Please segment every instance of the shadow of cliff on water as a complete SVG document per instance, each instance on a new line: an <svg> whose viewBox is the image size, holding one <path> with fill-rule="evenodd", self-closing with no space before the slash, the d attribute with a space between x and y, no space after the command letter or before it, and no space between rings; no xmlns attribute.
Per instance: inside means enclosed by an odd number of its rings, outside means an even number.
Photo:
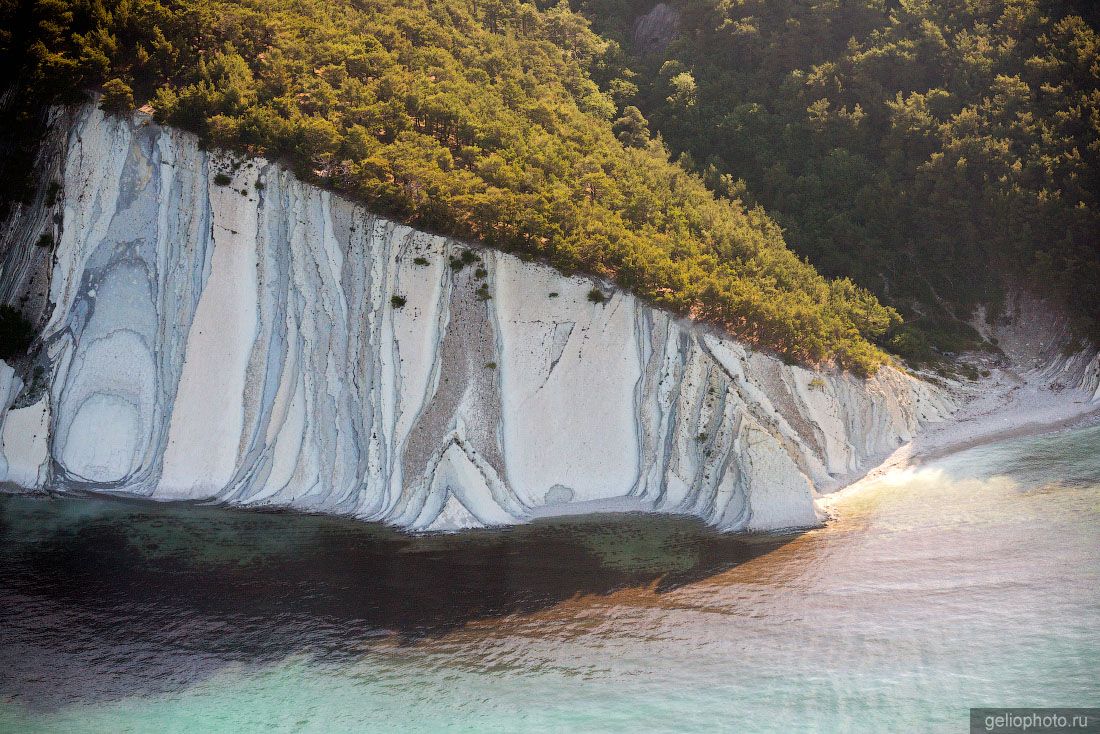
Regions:
<svg viewBox="0 0 1100 734"><path fill-rule="evenodd" d="M66 697L114 698L145 689L186 685L227 665L263 665L297 653L334 661L363 654L365 644L384 637L406 646L459 628L472 621L535 612L582 595L604 595L625 588L652 585L658 593L711 576L785 545L794 535L722 535L690 518L633 514L545 519L526 526L417 537L382 526L337 518L110 499L0 496L0 631L0 694L29 706L59 704Z"/></svg>

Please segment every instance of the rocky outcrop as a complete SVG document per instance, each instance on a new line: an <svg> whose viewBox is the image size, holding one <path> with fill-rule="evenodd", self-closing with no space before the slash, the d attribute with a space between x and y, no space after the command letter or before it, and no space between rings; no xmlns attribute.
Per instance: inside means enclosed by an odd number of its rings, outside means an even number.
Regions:
<svg viewBox="0 0 1100 734"><path fill-rule="evenodd" d="M0 479L26 488L73 489L340 513L426 531L519 522L536 515L602 508L638 509L695 515L724 530L760 530L816 524L815 492L841 485L911 438L921 425L948 416L953 404L928 384L888 368L870 381L791 366L612 290L602 304L588 298L593 282L386 221L263 160L237 161L201 150L194 137L140 119L107 118L89 106L64 126L57 224L44 201L5 231L4 292L14 302L28 288L30 265L43 226L56 231L41 333L41 386L32 391L29 370L0 366Z"/></svg>
<svg viewBox="0 0 1100 734"><path fill-rule="evenodd" d="M973 321L975 328L986 338L997 345L1001 353L993 358L994 366L1010 370L1022 381L1028 382L1038 389L1056 393L1067 390L1077 393L1076 398L1089 402L1100 401L1100 348L1075 339L1069 317L1056 305L1042 301L1022 289L1017 289L1008 295L1003 312L990 323L982 310Z"/></svg>
<svg viewBox="0 0 1100 734"><path fill-rule="evenodd" d="M662 52L675 37L679 29L680 23L680 12L665 3L658 3L647 13L637 18L634 23L633 30L633 40L636 47L646 53L652 54Z"/></svg>

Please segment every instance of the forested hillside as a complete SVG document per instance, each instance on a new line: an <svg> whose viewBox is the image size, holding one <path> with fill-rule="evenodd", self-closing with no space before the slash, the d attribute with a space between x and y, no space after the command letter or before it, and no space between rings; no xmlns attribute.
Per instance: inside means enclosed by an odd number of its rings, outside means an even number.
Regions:
<svg viewBox="0 0 1100 734"><path fill-rule="evenodd" d="M925 359L972 344L973 333L961 323L979 302L996 309L1007 283L1054 296L1069 307L1081 335L1100 336L1100 210L1097 203L1100 148L1100 44L1095 3L1028 0L670 0L680 25L667 46L634 36L636 19L652 10L655 0L577 0L576 8L592 18L596 29L620 44L615 73L628 83L623 103L634 104L684 164L702 174L712 189L759 203L784 227L787 241L826 275L848 275L900 310L908 325L890 335L889 347L912 358Z"/></svg>
<svg viewBox="0 0 1100 734"><path fill-rule="evenodd" d="M546 8L506 0L1 0L2 58L26 101L70 100L83 89L101 89L103 108L119 113L149 102L160 120L197 132L207 143L282 160L307 179L363 201L374 210L437 231L544 258L564 271L584 270L612 278L656 304L720 325L743 339L794 359L815 363L833 361L862 373L873 372L885 357L871 342L897 321L897 314L847 279L828 281L787 249L780 230L761 209L747 209L735 198L717 197L670 159L662 143L651 137L635 108L624 105L632 87L614 63L620 54L564 3ZM7 115L8 136L26 135L30 119L25 113Z"/></svg>

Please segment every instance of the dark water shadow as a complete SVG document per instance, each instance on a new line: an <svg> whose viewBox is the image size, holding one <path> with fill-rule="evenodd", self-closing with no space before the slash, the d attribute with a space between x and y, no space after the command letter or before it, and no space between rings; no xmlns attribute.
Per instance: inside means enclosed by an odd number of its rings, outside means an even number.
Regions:
<svg viewBox="0 0 1100 734"><path fill-rule="evenodd" d="M404 646L460 628L470 621L538 611L579 595L604 595L623 588L655 584L658 593L717 574L782 546L796 536L722 535L689 518L648 515L611 515L543 520L530 525L449 535L411 536L386 527L335 518L93 498L48 499L0 495L0 697L34 708L180 689L229 665L263 666L297 653L333 663L363 655L369 641L394 636Z"/></svg>

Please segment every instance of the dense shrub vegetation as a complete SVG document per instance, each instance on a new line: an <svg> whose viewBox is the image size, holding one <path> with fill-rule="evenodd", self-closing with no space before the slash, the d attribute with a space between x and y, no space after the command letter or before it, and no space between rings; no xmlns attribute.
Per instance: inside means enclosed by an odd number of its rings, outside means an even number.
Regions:
<svg viewBox="0 0 1100 734"><path fill-rule="evenodd" d="M598 30L625 48L614 67L634 69L623 102L639 108L638 120L655 130L690 169L700 172L712 189L762 204L784 228L788 242L826 275L845 274L900 309L908 324L891 335L890 348L917 357L970 345L977 334L956 319L968 317L977 303L998 304L1006 281L1058 296L1076 317L1079 333L1100 336L1100 165L1100 43L1096 3L1049 0L668 0L681 14L679 34L666 48L634 47L633 19L650 10L656 0L576 0Z"/></svg>
<svg viewBox="0 0 1100 734"><path fill-rule="evenodd" d="M617 47L601 39L564 2L550 7L504 0L0 0L0 49L7 67L17 69L20 86L38 99L71 99L74 91L91 87L106 91L100 105L114 114L151 101L160 120L198 132L208 143L265 155L286 162L305 178L360 199L374 210L441 233L476 238L497 247L543 257L564 271L583 270L612 278L660 306L720 325L746 340L800 361L837 363L860 372L873 372L884 356L871 342L898 321L895 313L848 279L828 281L786 248L780 228L759 208L745 208L734 188L717 197L670 158L661 140L652 138L638 106L628 103L635 90Z"/></svg>

